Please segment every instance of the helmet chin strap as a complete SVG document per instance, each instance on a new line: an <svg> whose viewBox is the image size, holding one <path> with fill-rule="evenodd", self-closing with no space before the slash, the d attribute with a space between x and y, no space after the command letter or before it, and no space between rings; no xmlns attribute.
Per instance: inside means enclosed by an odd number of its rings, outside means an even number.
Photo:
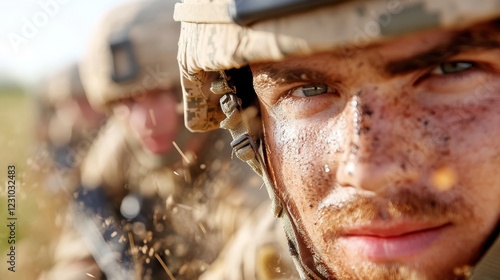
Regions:
<svg viewBox="0 0 500 280"><path fill-rule="evenodd" d="M498 234L500 231L499 226L500 228L500 223L498 223L496 231L496 236L494 241L487 251L473 269L472 274L470 278L471 280L494 279L500 279L500 237Z"/></svg>
<svg viewBox="0 0 500 280"><path fill-rule="evenodd" d="M292 219L287 207L284 207L282 201L277 195L271 178L266 167L263 140L259 141L259 137L252 134L249 123L244 111L241 106L241 101L236 95L236 88L228 85L228 78L223 71L220 71L221 78L211 83L211 91L216 94L221 95L220 103L222 110L227 118L220 123L220 127L229 130L233 139L231 143L233 150L237 157L249 164L255 172L263 178L268 194L271 200L271 210L274 216L280 218L286 234L291 255L294 263L300 275L301 279L328 279L328 274L326 269L316 261L313 268L306 265L302 257L306 255L314 256L313 252L305 246L300 234Z"/></svg>
<svg viewBox="0 0 500 280"><path fill-rule="evenodd" d="M314 253L314 249L309 248L306 246L301 234L294 223L289 211L277 194L275 190L274 184L266 165L263 139L259 139L259 136L252 134L248 120L242 107L239 99L236 94L236 88L228 85L228 78L223 71L221 71L219 80L212 82L211 91L216 94L221 95L220 103L222 110L227 118L220 123L220 127L229 130L233 139L231 143L233 150L237 157L249 164L255 172L263 178L268 194L271 200L272 213L281 220L287 238L290 251L293 261L300 275L301 279L328 279L329 275L328 271ZM485 279L500 279L500 237L497 237L495 241L483 257L474 268L470 279L474 280ZM313 260L306 263L304 256L310 256Z"/></svg>

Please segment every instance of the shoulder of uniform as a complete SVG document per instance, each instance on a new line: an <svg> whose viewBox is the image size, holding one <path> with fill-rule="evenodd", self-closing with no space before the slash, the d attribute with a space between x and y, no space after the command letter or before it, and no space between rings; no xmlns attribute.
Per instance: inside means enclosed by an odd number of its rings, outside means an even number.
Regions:
<svg viewBox="0 0 500 280"><path fill-rule="evenodd" d="M111 118L106 125L102 127L96 139L90 149L82 164L81 171L83 184L89 186L97 186L105 184L120 184L123 180L125 167L130 161L123 134L120 125L116 119Z"/></svg>

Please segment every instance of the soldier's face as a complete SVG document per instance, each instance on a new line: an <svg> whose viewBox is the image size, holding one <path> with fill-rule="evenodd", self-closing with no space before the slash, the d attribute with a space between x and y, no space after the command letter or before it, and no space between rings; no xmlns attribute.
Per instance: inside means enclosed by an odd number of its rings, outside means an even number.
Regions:
<svg viewBox="0 0 500 280"><path fill-rule="evenodd" d="M255 87L261 106L270 174L274 174L277 191L289 210L306 244L315 250L332 276L342 279L446 279L455 273L461 273L476 262L494 229L498 226L500 214L500 66L500 29L491 23L458 32L437 30L401 38L381 44L315 55L303 58L291 58L282 62L251 65Z"/></svg>
<svg viewBox="0 0 500 280"><path fill-rule="evenodd" d="M165 91L167 92L155 92L136 99L132 98L124 101L120 103L121 111L121 115L126 124L135 135L140 142L146 149L155 154L165 154L173 149L173 142L179 132L180 127L179 122L180 117L177 111L177 102L173 92Z"/></svg>
<svg viewBox="0 0 500 280"><path fill-rule="evenodd" d="M81 97L77 97L75 101L78 114L78 121L77 125L79 125L79 129L84 129L88 130L95 129L99 128L104 118L103 114L94 110L91 106L87 98Z"/></svg>

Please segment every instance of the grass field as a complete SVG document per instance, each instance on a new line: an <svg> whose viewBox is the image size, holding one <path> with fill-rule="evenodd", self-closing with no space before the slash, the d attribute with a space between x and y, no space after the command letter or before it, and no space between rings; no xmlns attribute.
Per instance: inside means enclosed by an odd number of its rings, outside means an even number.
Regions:
<svg viewBox="0 0 500 280"><path fill-rule="evenodd" d="M28 162L34 158L34 146L35 142L33 134L34 125L33 103L28 95L17 92L0 92L0 182L2 182L0 189L0 279L36 279L39 271L50 263L50 240L56 238L58 230L55 224L55 218L58 210L59 200L46 192L43 186L43 173L29 170ZM14 216L17 220L8 220L9 215L7 198L8 182L8 166L15 166L15 209ZM11 245L15 246L15 272L9 271L10 249ZM11 239L9 226L10 222L15 222L15 237ZM8 244L14 239L16 244Z"/></svg>
<svg viewBox="0 0 500 280"><path fill-rule="evenodd" d="M0 220L3 225L7 220L7 193L8 167L10 165L16 166L16 183L21 183L22 170L25 170L26 162L32 141L30 136L32 119L29 108L30 104L28 97L20 93L2 92L0 96L0 180L2 184L0 191ZM0 230L0 236L2 241L0 247L3 253L8 244L6 240L7 234L7 230ZM18 197L24 194L17 192ZM2 260L6 257L3 255ZM17 189L21 189L21 186ZM3 260L1 263L4 264Z"/></svg>

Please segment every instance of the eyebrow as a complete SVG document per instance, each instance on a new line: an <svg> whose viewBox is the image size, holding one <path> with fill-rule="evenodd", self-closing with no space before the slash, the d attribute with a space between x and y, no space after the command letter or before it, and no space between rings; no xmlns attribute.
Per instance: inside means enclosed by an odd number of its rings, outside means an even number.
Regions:
<svg viewBox="0 0 500 280"><path fill-rule="evenodd" d="M470 29L463 31L456 31L449 41L436 46L432 48L416 54L410 57L387 63L384 70L385 73L391 76L401 75L432 67L444 62L460 53L468 51L487 50L500 49L500 42L498 38L498 32L494 32L500 27L500 20L492 22L491 27L482 30ZM308 67L295 68L280 64L278 68L274 63L264 63L260 65L259 74L267 74L269 78L278 85L288 84L303 81L325 81L327 77L322 73Z"/></svg>
<svg viewBox="0 0 500 280"><path fill-rule="evenodd" d="M308 81L306 82L317 81L324 81L326 77L325 75L319 72L312 69L302 67L298 68L281 67L277 67L273 64L266 65L262 65L259 71L259 75L265 74L274 82L279 85L294 83L302 81Z"/></svg>
<svg viewBox="0 0 500 280"><path fill-rule="evenodd" d="M447 42L422 53L417 54L408 58L388 63L384 70L390 75L400 75L427 68L440 64L462 52L477 50L483 50L500 49L500 42L492 37L499 34L492 34L490 29L485 32L478 32L473 30L468 30L466 31L459 32Z"/></svg>

